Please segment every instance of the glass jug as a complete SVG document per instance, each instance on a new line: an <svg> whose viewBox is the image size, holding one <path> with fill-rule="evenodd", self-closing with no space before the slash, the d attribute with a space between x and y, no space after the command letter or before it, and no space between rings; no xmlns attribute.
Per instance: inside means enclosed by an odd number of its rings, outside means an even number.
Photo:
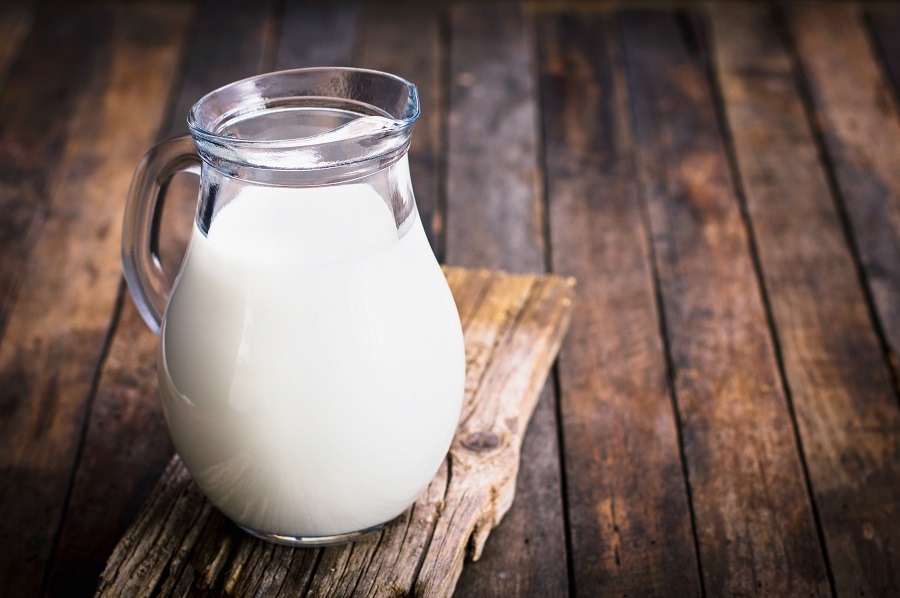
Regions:
<svg viewBox="0 0 900 598"><path fill-rule="evenodd" d="M399 77L374 71L345 68L315 68L271 73L233 83L204 96L189 112L190 136L166 141L151 149L136 171L126 207L123 235L124 272L132 297L148 325L159 334L158 373L164 411L173 443L193 478L213 504L247 532L269 541L298 545L321 545L351 540L386 523L407 509L427 486L447 453L460 415L465 377L465 356L459 316L446 281L426 239L415 205L407 158L410 136L420 108L415 86ZM193 232L174 285L167 280L155 250L159 198L172 176L181 170L200 174L200 194Z"/></svg>

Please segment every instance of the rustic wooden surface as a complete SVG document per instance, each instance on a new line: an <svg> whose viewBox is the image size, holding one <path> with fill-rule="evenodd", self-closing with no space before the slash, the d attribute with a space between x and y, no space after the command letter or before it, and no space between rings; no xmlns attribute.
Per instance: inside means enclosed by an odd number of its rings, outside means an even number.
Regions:
<svg viewBox="0 0 900 598"><path fill-rule="evenodd" d="M413 507L386 528L355 543L324 549L295 550L271 545L252 538L227 521L207 502L176 455L147 504L113 553L101 578L98 595L182 595L199 593L335 596L451 595L468 551L473 560L479 559L488 536L512 504L522 441L542 386L568 327L575 281L552 276L495 274L488 271L451 268L446 271L463 323L467 363L466 391L461 419L448 456L431 485Z"/></svg>
<svg viewBox="0 0 900 598"><path fill-rule="evenodd" d="M451 265L576 276L580 280L572 327L523 441L515 501L476 562L465 567L457 585L458 595L900 595L900 4L889 2L668 2L664 1L384 2L143 0L75 2L8 0L0 4L0 505L8 515L0 523L0 582L6 595L92 595L101 569L173 455L156 395L154 339L124 294L118 268L118 229L127 183L139 156L155 139L183 133L186 109L204 92L229 81L274 68L350 63L390 70L420 83L425 115L416 128L410 161L418 202L435 254ZM176 179L164 218L166 267L176 267L196 198L196 179ZM297 557L271 551L273 564ZM340 572L343 555L328 561Z"/></svg>

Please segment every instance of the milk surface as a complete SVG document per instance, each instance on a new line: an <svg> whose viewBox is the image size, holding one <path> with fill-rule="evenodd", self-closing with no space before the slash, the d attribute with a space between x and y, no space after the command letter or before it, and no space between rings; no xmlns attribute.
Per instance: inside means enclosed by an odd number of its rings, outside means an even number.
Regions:
<svg viewBox="0 0 900 598"><path fill-rule="evenodd" d="M327 536L360 530L388 521L406 509L427 486L446 454L459 419L465 376L465 357L458 314L445 279L431 251L418 217L401 239L385 201L368 185L354 184L335 187L297 189L266 187L247 187L214 217L207 236L195 226L182 270L168 306L161 333L159 375L165 413L176 448L199 486L216 506L239 525L257 532L293 536Z"/></svg>

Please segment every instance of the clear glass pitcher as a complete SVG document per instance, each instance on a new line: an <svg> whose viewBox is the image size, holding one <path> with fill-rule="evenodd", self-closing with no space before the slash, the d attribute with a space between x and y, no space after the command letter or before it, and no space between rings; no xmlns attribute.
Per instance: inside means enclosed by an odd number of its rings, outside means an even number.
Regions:
<svg viewBox="0 0 900 598"><path fill-rule="evenodd" d="M272 73L240 81L211 92L194 105L189 116L190 136L166 141L151 149L136 171L126 207L123 235L123 270L134 301L150 328L159 333L158 374L165 415L174 444L199 487L222 512L251 534L278 543L316 545L352 540L403 513L429 484L449 448L460 413L465 377L465 357L459 317L446 281L426 239L415 204L406 156L419 107L416 86L396 76L362 69L318 68ZM159 198L172 176L181 170L200 174L200 197L192 235L175 284L166 279L155 251Z"/></svg>

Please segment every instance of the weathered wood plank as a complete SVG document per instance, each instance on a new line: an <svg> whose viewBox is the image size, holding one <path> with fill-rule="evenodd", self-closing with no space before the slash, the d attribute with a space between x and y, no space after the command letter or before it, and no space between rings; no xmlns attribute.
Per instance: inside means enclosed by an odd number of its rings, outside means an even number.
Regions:
<svg viewBox="0 0 900 598"><path fill-rule="evenodd" d="M281 21L281 31L275 61L275 70L317 66L352 66L358 41L358 34L360 15L359 7L354 3L339 2L333 3L309 3L302 0L288 0Z"/></svg>
<svg viewBox="0 0 900 598"><path fill-rule="evenodd" d="M59 158L67 133L67 124L76 101L83 94L91 73L99 64L108 43L109 16L107 7L100 5L78 8L56 4L39 11L31 34L24 42L17 61L12 65L0 90L0 211L4 215L0 222L0 338L21 283L24 265L44 222L50 201L48 183L59 167Z"/></svg>
<svg viewBox="0 0 900 598"><path fill-rule="evenodd" d="M891 548L900 544L900 482L900 418L889 374L830 191L787 53L765 8L748 5L717 5L712 12L712 29L720 84L753 231L813 491L838 595L892 595L900 593L900 554Z"/></svg>
<svg viewBox="0 0 900 598"><path fill-rule="evenodd" d="M112 550L152 490L173 453L157 393L156 360L157 338L148 330L126 293L120 316L99 376L83 447L73 483L50 586L53 594L90 594L95 589L98 576ZM186 116L191 105L209 90L266 69L274 47L273 20L269 3L207 2L200 12L189 45L183 82L172 96L167 120L160 128L160 139L186 133ZM192 227L197 199L197 178L188 176L169 187L162 225L161 249L169 264L177 265ZM136 164L121 165L126 175Z"/></svg>
<svg viewBox="0 0 900 598"><path fill-rule="evenodd" d="M15 59L34 21L35 9L32 2L8 1L0 9L0 82L3 81L10 66Z"/></svg>
<svg viewBox="0 0 900 598"><path fill-rule="evenodd" d="M622 23L637 143L638 172L649 223L679 413L705 591L710 595L781 594L830 595L824 561L766 316L720 132L698 40L689 20L677 20L673 13L649 12L625 14Z"/></svg>
<svg viewBox="0 0 900 598"><path fill-rule="evenodd" d="M494 3L490 6L460 5L451 8L451 32L447 167L446 259L449 264L470 267L493 267L515 272L536 272L544 270L543 210L537 159L537 116L533 76L531 23L518 7Z"/></svg>
<svg viewBox="0 0 900 598"><path fill-rule="evenodd" d="M5 593L37 594L60 520L81 438L95 372L103 355L113 309L120 288L119 235L122 202L128 187L131 169L155 135L190 13L184 6L129 6L112 7L112 42L107 61L94 67L88 87L73 116L71 134L58 167L49 214L27 265L23 285L11 313L0 349L0 402L4 416L0 421L2 477L0 484L0 508L16 515L0 522L0 552L4 557L0 574Z"/></svg>
<svg viewBox="0 0 900 598"><path fill-rule="evenodd" d="M141 514L115 550L100 581L99 595L181 595L199 592L245 594L348 596L355 592L373 596L420 595L450 595L467 549L477 550L512 498L522 439L529 418L567 326L572 300L571 285L557 277L518 276L451 269L447 276L463 316L468 364L464 416L450 451L448 462L413 508L378 533L354 544L315 550L276 547L250 537L231 524L204 499L177 457L173 460Z"/></svg>
<svg viewBox="0 0 900 598"><path fill-rule="evenodd" d="M446 173L445 256L448 264L503 269L518 272L541 272L545 270L544 221L538 139L537 88L532 16L522 5L509 3L474 3L449 6L449 63ZM564 596L568 590L568 582L555 394L550 384L543 393L533 424L526 437L515 503L476 566L464 570L459 586L461 596L530 595Z"/></svg>
<svg viewBox="0 0 900 598"><path fill-rule="evenodd" d="M406 78L417 85L422 107L422 115L416 124L409 153L410 171L416 195L417 208L432 248L440 261L442 257L442 187L439 183L439 171L443 112L442 99L444 82L441 78L442 54L440 32L441 7L433 4L416 5L367 3L362 17L361 32L362 45L359 66L389 72Z"/></svg>
<svg viewBox="0 0 900 598"><path fill-rule="evenodd" d="M789 7L788 13L789 26L830 162L865 278L873 300L875 315L886 343L896 380L900 379L900 232L900 112L878 62L858 6L846 4Z"/></svg>
<svg viewBox="0 0 900 598"><path fill-rule="evenodd" d="M665 356L644 227L637 199L631 160L633 145L621 52L610 15L543 15L539 22L543 118L550 233L554 272L577 277L579 298L573 313L573 325L559 359L560 394L575 593L592 595L602 588L603 595L699 595L700 582L672 399L668 388Z"/></svg>

